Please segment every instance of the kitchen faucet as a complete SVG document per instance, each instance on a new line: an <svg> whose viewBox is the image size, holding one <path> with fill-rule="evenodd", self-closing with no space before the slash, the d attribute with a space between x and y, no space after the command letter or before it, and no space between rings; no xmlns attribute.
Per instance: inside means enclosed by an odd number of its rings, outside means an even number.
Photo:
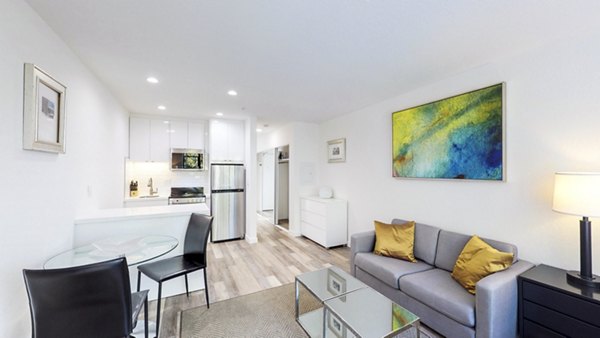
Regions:
<svg viewBox="0 0 600 338"><path fill-rule="evenodd" d="M148 182L147 187L149 187L149 195L152 196L158 193L158 188L154 189L153 186L153 181L151 177Z"/></svg>

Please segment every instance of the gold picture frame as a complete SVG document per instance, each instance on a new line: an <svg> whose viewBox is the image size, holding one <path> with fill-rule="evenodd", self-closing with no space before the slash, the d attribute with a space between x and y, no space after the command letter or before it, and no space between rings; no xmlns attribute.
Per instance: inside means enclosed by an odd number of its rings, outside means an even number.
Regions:
<svg viewBox="0 0 600 338"><path fill-rule="evenodd" d="M65 138L65 130L66 114L65 110L66 94L66 87L56 80L51 76L33 64L26 63L24 67L23 138L23 148L27 150L32 150L59 153L65 153L66 149Z"/></svg>

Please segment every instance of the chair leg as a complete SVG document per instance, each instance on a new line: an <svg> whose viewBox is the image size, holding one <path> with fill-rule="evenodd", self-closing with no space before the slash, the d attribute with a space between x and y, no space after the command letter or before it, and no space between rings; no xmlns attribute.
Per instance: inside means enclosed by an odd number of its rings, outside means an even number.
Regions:
<svg viewBox="0 0 600 338"><path fill-rule="evenodd" d="M141 280L141 271L138 270L137 279L137 292L140 292Z"/></svg>
<svg viewBox="0 0 600 338"><path fill-rule="evenodd" d="M186 295L189 299L189 292L188 283L188 279L187 274L184 275L185 279Z"/></svg>
<svg viewBox="0 0 600 338"><path fill-rule="evenodd" d="M210 308L209 299L208 286L207 281L206 268L203 269L204 275L204 281L205 289L205 293L207 308Z"/></svg>
<svg viewBox="0 0 600 338"><path fill-rule="evenodd" d="M156 327L156 337L160 336L159 335L160 316L161 306L161 298L162 286L162 282L159 282L158 285L158 291L157 308Z"/></svg>
<svg viewBox="0 0 600 338"><path fill-rule="evenodd" d="M145 331L144 337L147 338L148 338L148 298L147 295L144 301L144 333ZM139 281L138 284L139 286Z"/></svg>

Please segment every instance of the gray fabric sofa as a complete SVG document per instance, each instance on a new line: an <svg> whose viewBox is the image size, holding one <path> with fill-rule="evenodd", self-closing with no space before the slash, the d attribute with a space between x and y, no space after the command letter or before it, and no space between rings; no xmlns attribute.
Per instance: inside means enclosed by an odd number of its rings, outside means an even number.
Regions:
<svg viewBox="0 0 600 338"><path fill-rule="evenodd" d="M498 338L515 337L517 333L517 275L533 267L532 263L518 259L516 246L510 244L483 238L487 243L501 251L514 253L514 260L512 266L506 270L489 275L478 282L476 288L476 295L470 294L459 284L450 275L458 256L471 236L447 231L428 225L416 223L414 253L418 262L414 263L373 254L375 239L375 231L358 233L351 236L351 271L353 275L373 288L420 317L422 322L448 338L476 337L481 338L493 337ZM403 223L406 221L395 219L391 223Z"/></svg>

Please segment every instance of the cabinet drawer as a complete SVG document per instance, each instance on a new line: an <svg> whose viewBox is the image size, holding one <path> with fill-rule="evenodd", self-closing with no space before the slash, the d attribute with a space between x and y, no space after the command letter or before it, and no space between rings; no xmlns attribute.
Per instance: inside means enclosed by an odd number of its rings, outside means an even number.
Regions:
<svg viewBox="0 0 600 338"><path fill-rule="evenodd" d="M600 328L594 326L545 307L529 301L523 301L523 316L527 319L558 333L574 338L579 337L583 338L588 337L600 337Z"/></svg>
<svg viewBox="0 0 600 338"><path fill-rule="evenodd" d="M595 304L566 294L564 294L542 286L524 281L523 284L523 298L544 306L548 308L589 323L595 326L600 326L600 305Z"/></svg>
<svg viewBox="0 0 600 338"><path fill-rule="evenodd" d="M327 213L327 206L323 203L322 203L308 199L302 199L301 208L302 210L306 210L317 214L325 216Z"/></svg>
<svg viewBox="0 0 600 338"><path fill-rule="evenodd" d="M304 236L309 238L314 241L324 246L326 245L326 235L325 231L326 230L320 229L310 224L303 222L301 222L301 232Z"/></svg>
<svg viewBox="0 0 600 338"><path fill-rule="evenodd" d="M528 320L524 320L523 326L524 332L524 338L566 338L566 336L559 334L555 332Z"/></svg>
<svg viewBox="0 0 600 338"><path fill-rule="evenodd" d="M304 210L302 210L301 213L301 222L303 222L311 224L319 228L324 230L326 226L327 222L326 218L324 216L316 214L312 212Z"/></svg>

